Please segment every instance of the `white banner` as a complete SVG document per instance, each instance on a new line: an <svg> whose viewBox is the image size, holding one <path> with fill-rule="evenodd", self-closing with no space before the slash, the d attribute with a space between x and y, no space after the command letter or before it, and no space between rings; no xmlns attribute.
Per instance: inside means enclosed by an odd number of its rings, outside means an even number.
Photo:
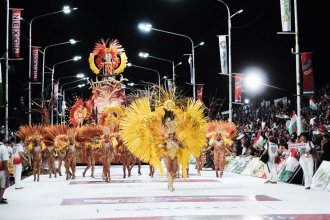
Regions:
<svg viewBox="0 0 330 220"><path fill-rule="evenodd" d="M19 9L13 9L12 12L12 52L15 57L20 57L20 33L21 15L21 10Z"/></svg>
<svg viewBox="0 0 330 220"><path fill-rule="evenodd" d="M291 31L291 0L280 0L281 15L282 27L282 31Z"/></svg>
<svg viewBox="0 0 330 220"><path fill-rule="evenodd" d="M220 35L218 36L219 42L220 55L221 69L221 73L223 73L227 74L228 72L228 61L227 48L226 35Z"/></svg>
<svg viewBox="0 0 330 220"><path fill-rule="evenodd" d="M311 188L321 190L328 190L327 188L330 183L330 162L328 161L323 161L322 163L314 175L312 179L312 181Z"/></svg>

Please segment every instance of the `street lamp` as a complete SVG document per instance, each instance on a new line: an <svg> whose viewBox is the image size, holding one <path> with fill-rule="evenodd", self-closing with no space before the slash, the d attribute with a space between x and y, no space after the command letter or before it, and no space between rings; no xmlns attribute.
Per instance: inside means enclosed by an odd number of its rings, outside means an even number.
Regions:
<svg viewBox="0 0 330 220"><path fill-rule="evenodd" d="M164 33L178 36L183 37L189 39L190 43L191 43L192 57L192 68L191 79L191 83L193 86L193 96L194 100L196 99L196 95L195 80L195 59L194 50L195 46L193 41L189 36L173 32L163 30L159 29L153 28L151 24L147 23L140 23L138 26L138 28L142 31L146 32L150 32L151 30L158 31Z"/></svg>
<svg viewBox="0 0 330 220"><path fill-rule="evenodd" d="M45 69L45 65L46 49L48 48L62 45L67 44L71 44L73 45L81 41L77 41L73 39L69 39L69 41L59 43L48 45L45 47L42 53L43 53L43 57L42 70L42 89L41 96L42 94L42 99L44 99L44 79ZM43 103L42 104L43 106Z"/></svg>
<svg viewBox="0 0 330 220"><path fill-rule="evenodd" d="M130 67L134 67L147 70L157 73L158 77L158 81L159 93L159 101L160 99L160 86L161 88L160 84L160 81L161 77L160 79L160 74L157 70L149 68L144 67L142 66L134 65L131 63L127 63L127 66Z"/></svg>
<svg viewBox="0 0 330 220"><path fill-rule="evenodd" d="M225 5L227 10L228 16L228 58L229 76L229 122L232 122L232 69L231 50L231 18L232 18L238 14L242 13L243 11L243 9L241 9L233 14L233 15L230 14L230 10L228 6L224 1L220 0L217 1L220 2Z"/></svg>
<svg viewBox="0 0 330 220"><path fill-rule="evenodd" d="M32 56L31 52L32 42L32 25L34 20L40 18L51 15L61 13L69 14L72 10L77 10L77 8L72 8L72 9L68 6L64 6L62 10L57 11L44 14L33 17L29 23L29 72L29 89L28 87L29 93L29 124L31 124L31 119L32 121L31 114L31 107L32 103L31 92L31 73L31 60Z"/></svg>
<svg viewBox="0 0 330 220"><path fill-rule="evenodd" d="M176 65L175 65L174 61L173 61L166 59L150 55L149 53L141 52L139 52L139 56L143 58L148 58L148 57L163 61L168 62L170 62L172 65L172 76L173 84L173 88L175 88L175 67L182 64L182 62L181 62Z"/></svg>
<svg viewBox="0 0 330 220"><path fill-rule="evenodd" d="M77 61L81 59L81 56L76 56L71 59L65 60L54 64L52 69L51 82L51 97L52 101L51 114L51 125L53 125L53 108L54 102L53 104L54 98L53 90L54 84L54 76L56 64L57 65L72 61Z"/></svg>

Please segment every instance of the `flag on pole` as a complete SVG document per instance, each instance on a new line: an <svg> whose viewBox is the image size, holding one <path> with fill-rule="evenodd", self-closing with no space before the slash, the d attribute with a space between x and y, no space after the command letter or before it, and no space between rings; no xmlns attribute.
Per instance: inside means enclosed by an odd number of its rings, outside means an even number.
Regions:
<svg viewBox="0 0 330 220"><path fill-rule="evenodd" d="M226 35L221 35L219 36L218 37L219 42L220 56L221 68L221 72L227 74L228 72L228 63L227 48Z"/></svg>
<svg viewBox="0 0 330 220"><path fill-rule="evenodd" d="M263 147L266 141L265 140L261 134L261 132L259 131L256 138L254 139L253 146L258 147Z"/></svg>
<svg viewBox="0 0 330 220"><path fill-rule="evenodd" d="M309 106L311 110L317 110L317 104L314 98L312 97L314 96L311 96L309 102Z"/></svg>
<svg viewBox="0 0 330 220"><path fill-rule="evenodd" d="M41 47L36 46L32 46L32 75L33 81L37 81L38 79L38 58L39 48Z"/></svg>
<svg viewBox="0 0 330 220"><path fill-rule="evenodd" d="M242 74L235 74L235 102L241 103L242 102L241 98L242 94L243 81Z"/></svg>
<svg viewBox="0 0 330 220"><path fill-rule="evenodd" d="M291 0L280 0L281 18L282 27L282 31L291 31Z"/></svg>
<svg viewBox="0 0 330 220"><path fill-rule="evenodd" d="M297 116L295 112L294 112L292 116L289 124L289 128L288 129L290 134L294 133L295 131L297 134Z"/></svg>
<svg viewBox="0 0 330 220"><path fill-rule="evenodd" d="M301 61L303 77L303 94L313 94L314 92L314 76L312 62L312 53L310 52L303 52L305 53L301 53Z"/></svg>

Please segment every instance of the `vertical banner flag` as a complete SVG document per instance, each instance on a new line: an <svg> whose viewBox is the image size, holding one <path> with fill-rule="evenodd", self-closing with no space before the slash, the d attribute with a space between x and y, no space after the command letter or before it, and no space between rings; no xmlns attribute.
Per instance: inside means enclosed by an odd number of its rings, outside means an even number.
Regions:
<svg viewBox="0 0 330 220"><path fill-rule="evenodd" d="M242 90L243 84L242 74L235 74L235 102L236 102L240 103L241 101Z"/></svg>
<svg viewBox="0 0 330 220"><path fill-rule="evenodd" d="M173 88L173 80L171 79L166 79L167 85L168 90L174 89Z"/></svg>
<svg viewBox="0 0 330 220"><path fill-rule="evenodd" d="M197 100L198 100L202 101L203 91L203 85L205 84L196 84L197 88Z"/></svg>
<svg viewBox="0 0 330 220"><path fill-rule="evenodd" d="M309 52L303 52L305 53L301 53L301 58L303 77L303 94L313 94L314 92L314 75L312 65L312 54Z"/></svg>
<svg viewBox="0 0 330 220"><path fill-rule="evenodd" d="M38 79L38 55L39 49L40 47L33 46L32 49L32 73L33 81L37 81Z"/></svg>
<svg viewBox="0 0 330 220"><path fill-rule="evenodd" d="M282 31L291 31L291 0L280 0L281 17L282 27Z"/></svg>
<svg viewBox="0 0 330 220"><path fill-rule="evenodd" d="M16 57L20 57L20 33L21 15L21 10L19 9L13 9L12 12L12 52L15 58Z"/></svg>
<svg viewBox="0 0 330 220"><path fill-rule="evenodd" d="M220 35L218 36L219 42L220 56L221 68L221 72L227 74L228 72L228 63L227 48L226 35Z"/></svg>
<svg viewBox="0 0 330 220"><path fill-rule="evenodd" d="M54 103L57 103L58 99L58 95L59 95L58 91L59 87L59 83L54 83Z"/></svg>

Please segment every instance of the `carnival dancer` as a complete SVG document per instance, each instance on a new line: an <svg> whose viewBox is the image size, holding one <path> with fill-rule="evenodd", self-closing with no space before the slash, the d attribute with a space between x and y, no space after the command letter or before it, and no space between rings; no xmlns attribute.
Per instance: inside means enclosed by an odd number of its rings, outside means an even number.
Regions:
<svg viewBox="0 0 330 220"><path fill-rule="evenodd" d="M76 134L76 140L85 147L85 151L86 159L87 166L83 172L83 177L85 177L86 173L87 172L90 167L91 169L91 177L94 178L95 161L95 157L99 150L100 150L101 146L100 138L103 133L103 129L101 126L95 125L86 125L84 126L79 128Z"/></svg>
<svg viewBox="0 0 330 220"><path fill-rule="evenodd" d="M177 151L181 148L183 148L183 144L177 139L176 135L174 132L170 133L168 138L163 145L160 145L161 148L164 148L165 154L164 152L163 160L166 166L168 178L168 188L171 192L175 190L173 186L173 184L175 180L178 168L178 161L177 156L178 152Z"/></svg>
<svg viewBox="0 0 330 220"><path fill-rule="evenodd" d="M60 177L61 176L62 176L61 170L62 168L62 164L64 160L65 154L65 152L59 151L57 151L57 155L58 161L57 171Z"/></svg>
<svg viewBox="0 0 330 220"><path fill-rule="evenodd" d="M176 96L174 90L166 91L160 88L161 96L156 100L152 100L152 103L156 103L156 107L151 107L151 103L148 97L135 100L126 110L126 115L121 122L121 134L124 140L124 144L127 145L129 151L142 161L150 164L156 169L160 169L161 175L163 175L162 165L159 158L164 159L168 173L168 190L174 191L173 183L175 179L176 171L180 163L182 168L184 179L187 175L186 171L191 154L198 158L202 148L206 142L205 133L207 124L203 114L204 108L201 102L189 100L185 102L177 102L183 104L176 105Z"/></svg>
<svg viewBox="0 0 330 220"><path fill-rule="evenodd" d="M42 161L42 154L46 147L42 140L41 141L42 137L40 134L35 134L32 138L32 142L28 147L28 149L31 153L33 158L32 161L33 167L33 171L34 181L40 182L39 181L40 176Z"/></svg>
<svg viewBox="0 0 330 220"><path fill-rule="evenodd" d="M95 163L95 159L94 144L88 143L85 144L86 154L86 161L87 165L84 171L83 172L83 177L85 177L86 173L90 167L91 169L91 177L94 178Z"/></svg>
<svg viewBox="0 0 330 220"><path fill-rule="evenodd" d="M65 162L66 176L66 180L71 179L69 178L75 179L76 175L75 176L76 168L76 151L78 147L78 143L75 143L75 139L74 136L69 136L69 142L68 147L66 151L64 160ZM71 172L70 170L71 168Z"/></svg>
<svg viewBox="0 0 330 220"><path fill-rule="evenodd" d="M203 168L206 160L205 153L205 149L206 151L205 147L201 152L200 156L196 158L196 164L195 168L197 169L197 175L200 176L201 176L201 171Z"/></svg>
<svg viewBox="0 0 330 220"><path fill-rule="evenodd" d="M209 144L208 150L213 150L213 155L215 168L216 176L222 178L225 165L226 157L225 157L228 152L228 147L232 145L232 139L234 139L237 135L237 131L236 126L235 124L222 121L213 121L209 123L208 127L208 131L206 137L211 138ZM218 172L218 171L220 171L220 176Z"/></svg>
<svg viewBox="0 0 330 220"><path fill-rule="evenodd" d="M105 133L107 134L104 134L104 141L102 141L101 153L102 155L103 168L102 175L104 179L106 182L110 182L111 179L110 172L111 161L114 155L114 150L112 142L110 141L110 137L109 133Z"/></svg>
<svg viewBox="0 0 330 220"><path fill-rule="evenodd" d="M57 177L55 165L55 150L54 146L47 146L47 147L44 152L45 157L47 158L48 164L49 178L51 178L53 172L56 179L56 177Z"/></svg>
<svg viewBox="0 0 330 220"><path fill-rule="evenodd" d="M215 167L216 177L219 177L219 175L218 171L220 171L220 178L222 178L224 169L225 163L226 158L225 157L227 150L224 142L222 139L221 133L216 133L216 137L215 139L210 141L210 146L212 151L213 149L213 158Z"/></svg>

